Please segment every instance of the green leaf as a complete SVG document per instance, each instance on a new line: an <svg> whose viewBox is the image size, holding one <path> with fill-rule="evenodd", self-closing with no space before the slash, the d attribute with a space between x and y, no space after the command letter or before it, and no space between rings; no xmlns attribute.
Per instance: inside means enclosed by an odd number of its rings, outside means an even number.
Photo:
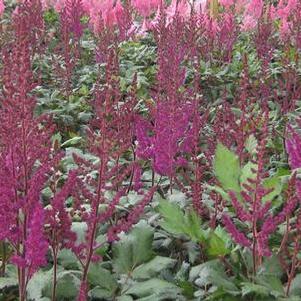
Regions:
<svg viewBox="0 0 301 301"><path fill-rule="evenodd" d="M17 278L7 277L0 277L0 290L1 290L5 288L13 287L18 285L18 283Z"/></svg>
<svg viewBox="0 0 301 301"><path fill-rule="evenodd" d="M138 301L155 301L153 300L160 301L173 300L182 301L186 301L186 299L182 296L180 295L180 291L176 291L176 290L170 288L156 293L142 298L136 299Z"/></svg>
<svg viewBox="0 0 301 301"><path fill-rule="evenodd" d="M185 214L185 228L184 226L185 234L186 234L195 242L205 242L205 236L204 232L201 227L201 221L199 217L195 211L194 210L190 210L189 212Z"/></svg>
<svg viewBox="0 0 301 301"><path fill-rule="evenodd" d="M239 161L238 156L223 145L223 144L219 143L216 149L214 161L214 173L218 180L221 184L224 190L228 191L231 190L235 192L240 192L239 178L241 173L240 165Z"/></svg>
<svg viewBox="0 0 301 301"><path fill-rule="evenodd" d="M131 232L130 236L132 236L133 244L133 266L137 266L149 260L153 257L152 245L154 234L153 229L150 227L146 225L142 225L134 228Z"/></svg>
<svg viewBox="0 0 301 301"><path fill-rule="evenodd" d="M214 191L218 193L222 196L222 198L228 201L230 201L230 198L227 192L220 187L216 185L212 186L211 185L205 184L207 188L211 191Z"/></svg>
<svg viewBox="0 0 301 301"><path fill-rule="evenodd" d="M217 288L221 288L229 293L233 295L238 295L240 291L239 290L234 283L233 279L232 279L226 274L223 266L219 260L210 260L198 266L192 268L190 272L189 279L195 283L198 287L205 288L208 286L214 286L217 290Z"/></svg>
<svg viewBox="0 0 301 301"><path fill-rule="evenodd" d="M267 275L265 276L259 276L256 278L256 282L259 284L264 286L269 290L270 294L271 295L277 298L283 296L284 296L284 291L283 286L281 280L277 276L271 275Z"/></svg>
<svg viewBox="0 0 301 301"><path fill-rule="evenodd" d="M94 288L88 292L88 295L89 297L94 299L95 298L97 299L112 300L112 292L106 289L104 289L100 287L96 287Z"/></svg>
<svg viewBox="0 0 301 301"><path fill-rule="evenodd" d="M252 169L257 170L258 166L258 165L251 162L249 162L242 168L241 172L240 179L241 188L244 189L242 186L242 184L246 184L250 185L250 183L248 183L248 179L254 179L256 178L256 174L252 171Z"/></svg>
<svg viewBox="0 0 301 301"><path fill-rule="evenodd" d="M73 222L71 227L72 231L74 231L75 232L77 236L77 240L76 242L77 244L84 243L86 239L87 224L84 222Z"/></svg>
<svg viewBox="0 0 301 301"><path fill-rule="evenodd" d="M252 154L256 153L257 141L254 135L252 133L247 139L245 146L246 150L251 154Z"/></svg>
<svg viewBox="0 0 301 301"><path fill-rule="evenodd" d="M297 274L293 280L292 279L290 290L290 296L300 296L301 294L301 274Z"/></svg>
<svg viewBox="0 0 301 301"><path fill-rule="evenodd" d="M136 268L133 272L132 277L135 279L146 279L157 276L161 271L171 268L176 264L176 260L167 257L157 256L147 263L141 265Z"/></svg>
<svg viewBox="0 0 301 301"><path fill-rule="evenodd" d="M95 263L97 264L91 264L90 267L88 275L89 283L102 289L104 289L108 291L112 295L118 287L118 283L117 282L113 276L110 271L102 267L100 263Z"/></svg>
<svg viewBox="0 0 301 301"><path fill-rule="evenodd" d="M178 285L182 290L182 294L189 300L193 299L194 295L194 287L192 283L188 281L180 281L176 283L178 284Z"/></svg>
<svg viewBox="0 0 301 301"><path fill-rule="evenodd" d="M274 175L276 176L273 176L264 180L263 184L264 188L269 189L273 189L270 193L263 197L263 202L271 201L277 196L281 194L282 188L282 184L281 177L278 176L278 175Z"/></svg>
<svg viewBox="0 0 301 301"><path fill-rule="evenodd" d="M128 274L130 272L139 265L148 261L152 258L153 254L152 247L153 236L154 234L152 228L146 225L139 225L134 228L129 234L125 236L117 243L113 247L113 255L114 259L113 263L115 272Z"/></svg>
<svg viewBox="0 0 301 301"><path fill-rule="evenodd" d="M80 267L78 260L72 251L68 249L63 249L59 252L58 257L58 263L63 267L66 269L76 269Z"/></svg>
<svg viewBox="0 0 301 301"><path fill-rule="evenodd" d="M133 298L131 296L125 295L123 295L119 297L118 296L116 300L119 301L133 301Z"/></svg>
<svg viewBox="0 0 301 301"><path fill-rule="evenodd" d="M199 265L192 267L189 274L189 280L192 282L196 280L198 278L203 278L204 280L204 285L207 284L207 277L210 276L210 272L213 271L215 271L222 274L224 273L223 265L220 264L220 260L216 259L212 260L209 260Z"/></svg>
<svg viewBox="0 0 301 301"><path fill-rule="evenodd" d="M35 273L31 279L30 280L27 287L27 294L28 300L42 301L44 298L43 290L45 289L47 285L52 285L52 281L53 269L52 269L48 271L43 271L41 270Z"/></svg>
<svg viewBox="0 0 301 301"><path fill-rule="evenodd" d="M114 259L113 264L115 272L123 274L127 274L128 272L132 270L133 263L132 254L132 244L131 240L127 237L121 240L116 244L113 247L113 255Z"/></svg>
<svg viewBox="0 0 301 301"><path fill-rule="evenodd" d="M82 137L77 136L75 137L74 137L68 140L61 144L61 147L68 147L76 145L80 142L81 142L82 138Z"/></svg>
<svg viewBox="0 0 301 301"><path fill-rule="evenodd" d="M263 263L260 267L257 273L257 274L259 277L264 276L272 276L276 277L281 278L284 272L278 256L274 255L273 256L265 258Z"/></svg>
<svg viewBox="0 0 301 301"><path fill-rule="evenodd" d="M175 235L184 234L185 230L184 231L185 219L184 214L180 207L178 205L170 203L170 202L161 200L159 206L159 211L163 217L164 219L160 224L161 227L168 232Z"/></svg>
<svg viewBox="0 0 301 301"><path fill-rule="evenodd" d="M283 269L280 263L279 258L275 255L272 256L267 258L265 258L263 263L260 267L257 273L256 280L255 278L256 283L265 287L269 290L270 294L276 298L278 298L284 296L284 291L283 286L281 280L280 280L283 274Z"/></svg>
<svg viewBox="0 0 301 301"><path fill-rule="evenodd" d="M174 284L160 279L155 278L142 282L138 282L136 283L130 288L126 291L126 294L141 298L142 297L147 297L154 294L156 295L167 291L180 292L180 289L175 285ZM152 300L156 300L158 299L154 299Z"/></svg>
<svg viewBox="0 0 301 301"><path fill-rule="evenodd" d="M201 222L196 212L192 210L184 215L184 213L180 207L167 201L161 200L159 206L159 211L163 217L163 221L161 221L160 226L164 229L170 233L177 235L181 235L185 234L192 240L196 242L205 242L205 234L201 227Z"/></svg>
<svg viewBox="0 0 301 301"><path fill-rule="evenodd" d="M210 233L208 243L209 245L206 251L209 257L213 258L215 257L224 256L230 253L230 251L226 246L228 238L227 234L225 231L219 230L220 231L215 231Z"/></svg>
<svg viewBox="0 0 301 301"><path fill-rule="evenodd" d="M80 286L80 279L81 273L82 272L69 270L68 272L67 270L59 273L58 272L57 279L57 300L69 299L74 300L78 294L78 290ZM51 297L52 281L50 281L47 286L43 289L43 293L44 293L46 297Z"/></svg>
<svg viewBox="0 0 301 301"><path fill-rule="evenodd" d="M242 296L245 296L250 294L258 296L263 296L261 297L269 296L269 289L264 286L248 282L243 282L241 283L242 287Z"/></svg>

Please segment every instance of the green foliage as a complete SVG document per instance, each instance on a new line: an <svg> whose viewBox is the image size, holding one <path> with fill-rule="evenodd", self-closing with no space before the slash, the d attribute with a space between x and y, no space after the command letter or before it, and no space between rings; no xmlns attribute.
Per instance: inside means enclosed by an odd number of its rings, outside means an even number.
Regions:
<svg viewBox="0 0 301 301"><path fill-rule="evenodd" d="M213 258L221 256L224 256L230 253L229 245L230 243L230 239L229 235L224 229L219 226L215 230L210 232L207 244L208 248L206 250L208 257Z"/></svg>
<svg viewBox="0 0 301 301"><path fill-rule="evenodd" d="M175 285L167 281L155 278L136 284L126 291L126 294L138 298L142 301L146 301L157 300L161 301L170 299L173 300L184 300L180 296L181 290Z"/></svg>
<svg viewBox="0 0 301 301"><path fill-rule="evenodd" d="M75 299L78 293L78 292L80 285L80 281L81 273L80 271L66 270L59 273L58 272L57 281L57 298L60 300L66 300ZM43 293L46 297L51 298L52 286L52 281L48 282L46 285L43 289Z"/></svg>
<svg viewBox="0 0 301 301"><path fill-rule="evenodd" d="M225 191L231 190L235 192L240 192L240 188L239 179L241 171L239 160L237 156L227 148L223 145L220 142L217 146L214 161L214 172L218 180L222 186Z"/></svg>
<svg viewBox="0 0 301 301"><path fill-rule="evenodd" d="M148 262L141 265L134 269L132 276L135 279L149 279L156 276L156 275L160 274L161 271L166 270L172 268L176 264L176 260L171 258L159 256L157 256Z"/></svg>
<svg viewBox="0 0 301 301"><path fill-rule="evenodd" d="M102 298L109 300L132 300L131 298L139 298L147 300L166 300L163 298L172 298L175 296L181 296L181 289L174 284L162 278L165 272L174 268L176 260L171 258L160 256L154 256L152 245L154 233L151 227L144 224L140 224L133 229L128 235L123 236L119 242L115 243L113 248L112 269L105 268L105 264L93 264L89 272L89 278L90 282L94 287L90 290L89 295L94 298Z"/></svg>
<svg viewBox="0 0 301 301"><path fill-rule="evenodd" d="M208 257L213 258L227 255L230 251L229 247L230 241L229 235L221 227L217 227L214 231L210 230L204 230L202 227L200 218L197 215L194 210L187 211L185 214L183 211L178 205L162 200L160 204L158 209L164 219L160 222L160 226L165 230L175 235L184 235L188 237L193 241L202 245Z"/></svg>
<svg viewBox="0 0 301 301"><path fill-rule="evenodd" d="M205 233L201 227L201 222L199 218L196 213L192 210L184 214L183 210L177 205L166 201L161 200L160 204L158 209L162 216L163 216L163 220L160 224L162 228L171 233L177 235L185 234L191 239L196 242L205 242Z"/></svg>
<svg viewBox="0 0 301 301"><path fill-rule="evenodd" d="M131 233L123 239L114 245L113 249L114 259L113 264L115 272L126 274L134 270L134 268L147 261L151 259L153 255L152 247L153 235L153 230L148 226L144 225L139 227L135 227Z"/></svg>
<svg viewBox="0 0 301 301"><path fill-rule="evenodd" d="M128 209L136 206L141 197L140 193L131 191L121 200L111 221L100 226L95 240L101 246L95 252L103 258L100 262L91 264L88 275L90 300L121 301L173 301L191 300L196 301L301 301L301 279L299 266L291 284L290 295L286 296L287 275L279 261L277 254L286 224L281 224L269 240L273 256L265 259L254 276L252 262L252 255L249 250L236 247L223 227L220 219L224 211L233 212L228 191L234 191L239 201L244 201L240 194L248 180L256 177L256 153L259 142L256 130L246 138L244 148L250 159L240 161L235 152L235 142L229 149L221 143L217 144L214 157L206 153L210 146L201 136L199 159L209 168L203 170L201 186L205 188L199 201L207 206L208 211L201 218L191 207L191 199L189 182L183 175L193 178L191 162L176 175L183 185L181 189L170 186L170 178L154 174L149 161L134 158L142 166L143 172L142 182L149 188L154 180L162 199L155 196L143 219L129 234L122 233L120 241L110 244L106 242L105 230L120 217L126 216ZM200 97L205 104L200 106L201 112L209 112L209 116L202 128L205 136L214 136L212 122L222 104L227 101L236 117L243 113L238 106L242 79L248 79L248 86L251 90L249 96L251 103L258 95L256 89L265 84L271 85L271 92L268 100L269 116L269 135L267 143L269 159L265 167L269 175L262 181L263 187L273 190L263 198L262 202L272 201L271 214L280 212L285 202L285 195L291 174L285 149L285 134L288 122L300 117L300 100L297 98L297 107L291 112L285 113L280 102L287 100L292 101L299 96L298 87L301 72L299 50L289 43L271 51L272 60L263 72L262 63L254 43L255 33L241 32L233 46L230 61L221 60L221 50L213 48L209 58L202 57L198 65L184 59L185 77L181 92L199 84L202 88ZM57 172L60 176L58 187L65 180L69 171L77 166L74 161L73 153L92 163L99 163L99 159L89 152L85 129L93 117L93 101L96 84L106 90L103 80L105 65L95 61L95 50L101 41L86 29L80 43L80 58L76 58L76 64L73 71L70 95L65 92L55 68L64 68L63 58L56 52L59 47L59 14L51 9L45 11L44 18L49 36L45 35L45 41L49 39L45 53L33 61L34 76L41 79L32 94L37 97L36 115L50 114L57 127L52 138L52 146L65 153ZM134 111L148 117L156 102L155 96L165 96L165 91L157 91L158 47L152 34L147 32L143 37L117 43L120 97L118 105L122 108L130 92L135 88L137 101ZM82 267L77 257L70 250L62 249L58 255L58 301L75 301L80 282ZM49 264L34 275L28 285L28 301L50 301L53 276L52 259L49 253ZM16 269L10 264L11 249L6 255L0 250L0 267L6 264L5 272L0 269L0 301L15 301L18 293ZM80 213L72 215L72 229L77 233L77 244L86 241L87 224L81 221ZM47 207L54 193L52 186L47 184L40 197ZM119 162L128 164L133 155L130 150L120 155ZM227 202L216 210L216 204L211 192ZM11 22L5 15L1 20L1 29L10 28ZM98 179L98 170L92 170L87 176L94 180ZM7 7L13 12L17 3L13 1L6 1ZM259 101L251 112L256 115L260 108ZM106 191L106 198L111 199L114 192ZM66 202L68 206L73 204L73 197L69 197ZM194 82L196 71L199 77L198 82ZM127 177L123 184L127 185L131 181ZM107 204L101 204L100 211L106 208ZM84 204L85 210L90 210L90 206ZM291 251L292 245L288 244L287 251ZM84 16L82 24L88 23ZM116 158L112 158L111 169ZM288 236L295 233L292 228ZM210 220L214 216L214 225Z"/></svg>

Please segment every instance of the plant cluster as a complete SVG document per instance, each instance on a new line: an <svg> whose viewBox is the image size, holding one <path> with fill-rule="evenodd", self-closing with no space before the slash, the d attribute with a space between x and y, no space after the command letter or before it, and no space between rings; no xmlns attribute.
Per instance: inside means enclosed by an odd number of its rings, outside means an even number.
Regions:
<svg viewBox="0 0 301 301"><path fill-rule="evenodd" d="M0 1L0 83L0 300L78 300L161 301L168 300L300 300L301 288L301 117L299 113L301 102L301 3L297 0L264 1L260 0L116 0L34 0Z"/></svg>

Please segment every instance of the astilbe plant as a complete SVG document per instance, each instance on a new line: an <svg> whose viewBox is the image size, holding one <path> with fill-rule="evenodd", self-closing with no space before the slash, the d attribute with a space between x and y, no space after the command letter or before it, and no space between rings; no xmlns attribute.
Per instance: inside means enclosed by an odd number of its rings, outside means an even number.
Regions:
<svg viewBox="0 0 301 301"><path fill-rule="evenodd" d="M221 54L225 62L230 62L232 58L233 46L236 41L238 33L238 26L236 22L235 21L235 16L231 13L225 12L220 18L217 23L218 29L216 33L216 38L215 38L217 46L217 48Z"/></svg>
<svg viewBox="0 0 301 301"><path fill-rule="evenodd" d="M279 40L275 31L271 9L267 8L265 11L264 16L258 21L257 31L254 36L254 42L256 49L258 58L261 64L260 72L260 76L265 84L267 90L271 90L266 94L273 94L274 100L280 105L282 114L285 114L294 110L296 106L296 102L300 97L300 88L298 84L300 76L296 67L298 64L298 55L297 51L292 57L291 50L291 46L296 47L293 37L291 42ZM277 50L281 50L283 54L279 63L283 69L281 73L276 78L271 75L270 68L276 57ZM288 40L291 34L287 33ZM274 88L278 86L278 90Z"/></svg>
<svg viewBox="0 0 301 301"><path fill-rule="evenodd" d="M190 188L188 196L191 196L194 210L200 215L198 216L205 217L205 213L206 209L202 201L203 197L204 185L204 175L207 170L209 166L205 160L205 156L200 156L202 149L201 145L202 141L201 138L204 138L204 134L203 132L205 125L208 120L208 111L200 112L199 105L199 99L196 98L194 102L192 123L191 127L192 127L190 135L188 137L189 142L191 145L190 155L189 158L193 165L191 169L192 178L189 178L188 183ZM212 225L214 222L212 219Z"/></svg>
<svg viewBox="0 0 301 301"><path fill-rule="evenodd" d="M102 63L105 63L105 76L99 76L95 89L93 104L95 115L87 130L87 135L89 150L97 159L94 163L74 154L74 160L78 165L76 189L73 193L74 201L73 210L81 215L82 221L88 224L84 242L75 246L73 250L77 256L82 266L82 277L78 300L82 301L87 299L88 287L88 274L91 263L101 259L96 253L97 249L103 245L96 241L101 226L106 228L106 239L109 243L119 239L118 234L126 231L135 223L143 212L145 206L151 201L155 188L141 196L141 200L127 216L121 217L117 214L116 209L122 198L130 190L125 183L129 179L135 163L125 162L123 155L131 150L134 137L133 126L135 112L134 111L136 102L134 98L123 101L119 88L118 73L119 75L118 48L115 43L115 32L108 27L102 34L107 36L101 42L107 41L106 47L101 45L101 51ZM116 221L110 228L104 224L116 215ZM97 171L96 176L91 175L93 171Z"/></svg>
<svg viewBox="0 0 301 301"><path fill-rule="evenodd" d="M176 168L186 165L185 153L189 150L189 148L186 138L189 131L189 126L192 115L192 104L189 100L185 92L181 92L185 81L185 68L183 65L185 56L188 52L184 37L184 25L181 16L176 16L171 23L166 24L166 16L162 10L158 23L154 29L155 36L158 47L158 67L157 80L156 84L153 88L154 92L152 96L154 100L154 106L150 106L150 117L151 121L144 119L138 118L136 124L137 146L137 156L143 159L152 159L152 169L160 175L169 177L172 185L172 181L175 174Z"/></svg>
<svg viewBox="0 0 301 301"><path fill-rule="evenodd" d="M56 68L57 76L59 78L62 80L62 86L65 92L67 97L71 95L72 89L72 80L74 76L74 70L80 56L80 48L81 50L80 42L83 32L84 27L82 23L81 24L81 19L84 15L82 0L65 0L59 12L60 22L60 31L59 42L55 50L55 56L53 57L53 61ZM62 58L62 65L57 61L57 57Z"/></svg>
<svg viewBox="0 0 301 301"><path fill-rule="evenodd" d="M45 207L45 232L48 243L52 253L53 263L53 274L52 287L51 300L56 300L57 278L59 252L63 249L74 249L77 237L76 233L72 229L72 219L71 214L66 206L66 201L71 194L76 184L76 179L77 175L75 171L70 171L67 179L60 189L58 189L61 176L61 172L57 171L50 180L50 184L49 185L53 196L49 202L49 205Z"/></svg>
<svg viewBox="0 0 301 301"><path fill-rule="evenodd" d="M203 187L204 176L209 167L204 156L200 155L203 152L205 152L205 142L207 138L204 132L204 128L208 121L209 111L202 93L200 69L200 63L202 59L203 49L203 39L206 34L203 30L204 22L203 15L199 16L194 10L189 18L186 22L184 28L185 40L187 47L187 58L188 64L191 64L192 71L191 82L185 82L186 96L186 102L189 103L190 117L188 120L188 129L184 132L185 137L183 141L186 145L184 153L187 161L175 175L175 181L177 185L188 197L192 199L193 208L198 214L204 218L206 214L206 209L202 201Z"/></svg>
<svg viewBox="0 0 301 301"><path fill-rule="evenodd" d="M301 232L301 215L300 211L301 189L301 183L298 169L301 167L301 155L300 151L301 141L300 134L292 126L288 126L286 136L286 150L288 154L289 164L293 173L289 182L287 194L287 198L297 198L299 206L294 215L295 218L291 218L287 217L285 230L280 247L278 252L283 266L287 273L287 278L286 295L289 296L292 282L297 272L301 265L301 262L298 255L301 248L300 244Z"/></svg>
<svg viewBox="0 0 301 301"><path fill-rule="evenodd" d="M287 128L286 139L286 150L288 154L289 158L289 164L291 168L293 171L298 170L301 166L301 154L300 149L301 143L301 139L300 135L295 128L294 128L290 125L289 124ZM301 183L300 179L297 179L295 183L296 183L296 189L299 195L299 198L301 198ZM300 120L297 124L301 124Z"/></svg>
<svg viewBox="0 0 301 301"><path fill-rule="evenodd" d="M35 48L38 37L32 28L40 28L41 8L39 1L28 1L20 5L12 20L13 33L11 39L2 50L3 65L2 76L3 84L0 113L2 124L0 132L0 142L1 152L0 161L1 167L0 172L1 200L0 213L2 221L0 229L0 240L8 242L12 248L13 252L12 262L18 267L19 299L22 301L26 299L26 288L29 280L38 269L47 263L46 256L48 245L44 231L45 212L40 199L40 195L49 174L58 161L61 155L55 155L51 147L51 138L54 129L49 118L44 116L38 117L34 115L36 100L32 93L35 86L35 79L32 70L32 61L36 48Z"/></svg>
<svg viewBox="0 0 301 301"><path fill-rule="evenodd" d="M286 271L287 280L286 291L286 296L289 296L292 283L297 271L301 264L299 259L298 254L300 250L301 227L300 212L300 208L295 208L294 214L290 214L286 216L285 223L285 230L281 240L281 243L277 253L279 260L284 271ZM300 207L300 199L296 191L296 173L294 172L291 177L288 183L288 187L285 196L288 203L289 203L292 199L294 203L298 203Z"/></svg>
<svg viewBox="0 0 301 301"><path fill-rule="evenodd" d="M235 92L235 96L232 105L226 100L227 95L226 91L223 96L223 102L217 110L215 117L214 115L213 125L214 137L208 139L211 151L215 149L216 143L220 142L229 148L234 148L236 153L238 156L241 163L245 162L250 156L245 147L248 139L256 133L257 123L256 125L258 114L255 112L258 110L257 103L257 99L258 95L256 94L257 88L252 82L249 70L247 57L244 54L243 59L243 70L238 82L238 86ZM232 106L238 111L234 112Z"/></svg>
<svg viewBox="0 0 301 301"><path fill-rule="evenodd" d="M272 214L271 209L271 201L268 197L272 190L265 187L264 180L268 175L265 169L266 161L267 149L266 145L268 136L268 114L267 108L259 117L258 122L260 122L262 127L258 136L258 144L256 150L256 157L252 159L251 175L242 186L243 187L240 193L236 193L232 191L229 194L237 219L241 221L245 227L243 231L239 230L234 223L232 218L228 214L224 213L222 220L225 227L236 243L251 250L253 261L253 272L256 273L258 267L262 262L262 258L272 255L269 245L269 238L276 230L278 226L284 222L293 212L297 205L297 199L293 197L287 199L282 209L276 214Z"/></svg>
<svg viewBox="0 0 301 301"><path fill-rule="evenodd" d="M258 125L257 102L256 87L252 82L249 71L248 62L245 54L243 57L243 69L240 78L236 81L240 84L236 89L234 99L229 98L227 90L223 91L221 95L221 104L215 109L215 113L212 118L209 113L202 127L207 128L207 133L203 133L202 144L206 147L203 147L203 172L209 175L214 167L214 159L217 145L221 143L229 149L233 149L235 152L241 165L251 160L252 155L247 149L248 141L255 139L256 131ZM226 201L214 190L209 190L210 196L214 204L214 209L209 212L210 220L210 224L213 228L218 224L219 218L223 211L226 205ZM210 178L203 179L202 186L211 186L218 185L216 178Z"/></svg>

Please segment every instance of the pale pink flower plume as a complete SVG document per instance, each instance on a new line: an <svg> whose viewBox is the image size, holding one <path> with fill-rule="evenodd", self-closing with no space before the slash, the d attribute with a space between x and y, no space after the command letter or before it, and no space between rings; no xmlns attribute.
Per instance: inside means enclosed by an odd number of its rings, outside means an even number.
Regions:
<svg viewBox="0 0 301 301"><path fill-rule="evenodd" d="M261 17L263 8L263 1L261 0L251 0L247 5L247 7L244 13L243 20L242 29L245 30L251 30L256 27L257 24L260 17Z"/></svg>
<svg viewBox="0 0 301 301"><path fill-rule="evenodd" d="M158 9L162 1L163 0L133 0L132 2L132 6L137 10L139 14L145 18L149 17L150 15Z"/></svg>
<svg viewBox="0 0 301 301"><path fill-rule="evenodd" d="M0 15L2 15L5 9L5 6L3 0L0 0Z"/></svg>
<svg viewBox="0 0 301 301"><path fill-rule="evenodd" d="M220 5L225 6L223 7L228 8L232 6L235 2L234 0L219 0Z"/></svg>

